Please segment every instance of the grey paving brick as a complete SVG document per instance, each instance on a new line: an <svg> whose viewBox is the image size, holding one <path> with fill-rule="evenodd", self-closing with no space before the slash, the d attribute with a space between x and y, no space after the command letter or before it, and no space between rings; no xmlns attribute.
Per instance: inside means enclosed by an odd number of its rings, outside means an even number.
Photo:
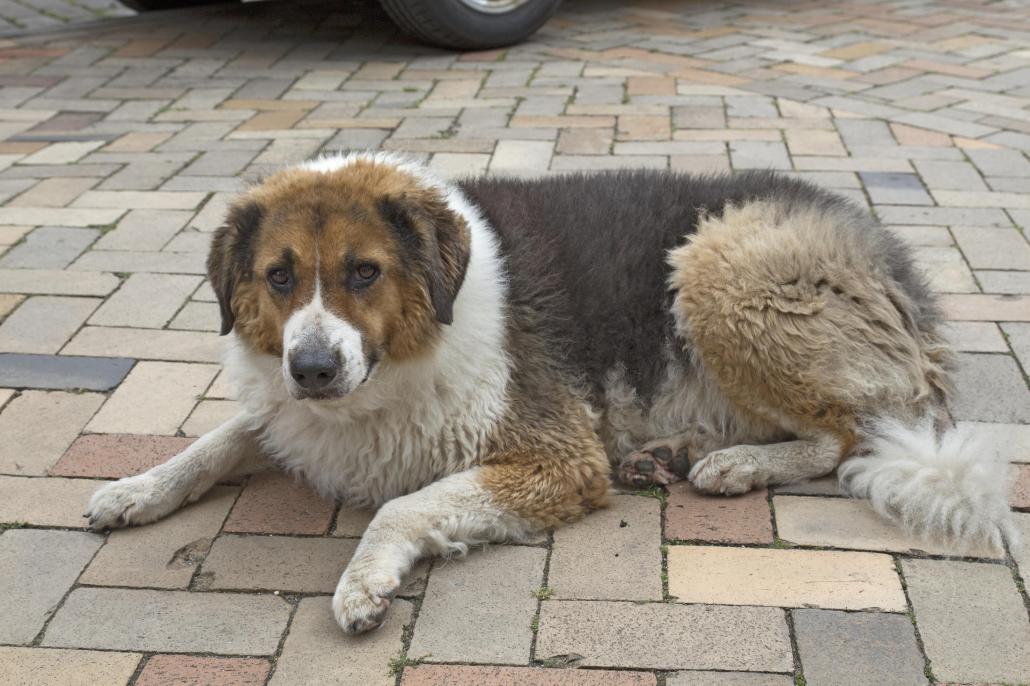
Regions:
<svg viewBox="0 0 1030 686"><path fill-rule="evenodd" d="M184 227L191 216L193 212L181 210L153 210L139 209L128 212L119 222L116 228L104 234L96 243L94 247L99 250L123 250L136 251L159 250L180 230Z"/></svg>
<svg viewBox="0 0 1030 686"><path fill-rule="evenodd" d="M907 616L883 613L849 613L827 610L802 609L792 611L793 619L805 681L812 686L833 686L846 683L875 684L885 686L909 686L928 683L924 675L924 662L916 642L913 625Z"/></svg>
<svg viewBox="0 0 1030 686"><path fill-rule="evenodd" d="M295 684L361 684L371 686L392 686L396 680L388 668L389 661L401 653L404 628L412 619L412 604L400 598L393 600L383 625L375 631L356 637L344 636L333 618L329 596L302 598L293 620L274 674L269 683L275 686L291 686Z"/></svg>
<svg viewBox="0 0 1030 686"><path fill-rule="evenodd" d="M1009 569L1001 565L945 561L904 559L902 567L920 634L935 677L942 682L1001 682L1016 683L1030 680L1030 623Z"/></svg>
<svg viewBox="0 0 1030 686"><path fill-rule="evenodd" d="M996 355L961 354L955 381L957 393L951 405L954 416L961 420L1024 423L1030 423L1030 394L1015 362L1010 356Z"/></svg>
<svg viewBox="0 0 1030 686"><path fill-rule="evenodd" d="M0 577L7 581L0 586L0 612L5 617L0 627L0 642L12 644L30 644L58 604L105 540L100 535L77 532L21 529L8 531L0 535Z"/></svg>
<svg viewBox="0 0 1030 686"><path fill-rule="evenodd" d="M1013 228L962 227L953 227L952 232L960 248L973 269L997 269L1030 270L1030 244L1019 230Z"/></svg>
<svg viewBox="0 0 1030 686"><path fill-rule="evenodd" d="M278 596L225 593L204 594L184 592L80 587L70 594L49 625L43 639L43 646L167 652L211 652L228 655L269 655L275 652L290 615L289 605Z"/></svg>
<svg viewBox="0 0 1030 686"><path fill-rule="evenodd" d="M53 227L43 227L33 231L26 236L24 241L7 252L0 260L0 268L62 269L76 259L98 236L99 232L93 229L88 229Z"/></svg>
<svg viewBox="0 0 1030 686"><path fill-rule="evenodd" d="M125 326L143 328L162 328L169 322L190 295L200 285L201 277L185 275L136 273L130 276L118 291L108 298L89 320L92 325L113 326Z"/></svg>
<svg viewBox="0 0 1030 686"><path fill-rule="evenodd" d="M861 172L860 176L873 203L880 204L919 205L932 205L933 201L924 189L917 176L913 174L904 174L880 172Z"/></svg>
<svg viewBox="0 0 1030 686"><path fill-rule="evenodd" d="M730 152L731 162L734 169L769 169L788 170L792 168L790 158L783 143L767 141L731 141L730 146Z"/></svg>
<svg viewBox="0 0 1030 686"><path fill-rule="evenodd" d="M659 573L661 568L661 538L660 505L657 499L633 496L616 496L609 507L582 521L556 530L547 584L554 589L555 597L565 599L595 599L662 600L662 585ZM605 540L605 546L596 545L599 540ZM606 569L604 574L597 574L598 569Z"/></svg>
<svg viewBox="0 0 1030 686"><path fill-rule="evenodd" d="M56 353L75 333L102 301L96 298L35 296L26 300L0 324L0 352L41 353Z"/></svg>
<svg viewBox="0 0 1030 686"><path fill-rule="evenodd" d="M972 149L966 151L966 154L977 168L986 176L997 176L1030 177L1030 162L1025 155L1016 150L996 149Z"/></svg>
<svg viewBox="0 0 1030 686"><path fill-rule="evenodd" d="M116 387L128 373L135 361L131 359L48 355L10 354L0 354L0 387L63 390L76 389L98 391L105 391Z"/></svg>
<svg viewBox="0 0 1030 686"><path fill-rule="evenodd" d="M428 661L464 661L522 663L528 661L532 635L530 624L538 604L533 594L543 583L543 568L546 551L538 548L514 546L493 546L466 559L436 566L431 576L409 651L414 655L429 655Z"/></svg>
<svg viewBox="0 0 1030 686"><path fill-rule="evenodd" d="M933 160L915 160L913 163L916 167L925 184L935 190L943 189L960 190L987 190L982 177L973 165L967 162L959 161Z"/></svg>
<svg viewBox="0 0 1030 686"><path fill-rule="evenodd" d="M782 672L793 671L793 660L784 611L778 608L683 605L660 603L639 604L598 601L547 601L542 604L536 648L537 659L574 654L582 655L582 666L612 667L616 666L655 669L683 669Z"/></svg>

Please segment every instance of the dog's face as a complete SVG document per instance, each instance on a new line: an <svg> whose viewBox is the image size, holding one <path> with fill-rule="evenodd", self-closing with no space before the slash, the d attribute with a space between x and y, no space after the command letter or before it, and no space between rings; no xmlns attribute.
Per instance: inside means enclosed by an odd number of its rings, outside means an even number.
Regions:
<svg viewBox="0 0 1030 686"><path fill-rule="evenodd" d="M356 160L335 171L322 172L299 168L280 172L242 196L229 210L226 224L216 232L208 262L209 277L220 303L223 335L234 329L236 334L258 350L280 357L287 389L294 398L329 399L342 397L367 381L380 361L410 358L425 351L433 342L441 325L451 323L453 303L462 282L469 255L469 232L464 220L449 209L440 190L425 186L414 176L382 161Z"/></svg>

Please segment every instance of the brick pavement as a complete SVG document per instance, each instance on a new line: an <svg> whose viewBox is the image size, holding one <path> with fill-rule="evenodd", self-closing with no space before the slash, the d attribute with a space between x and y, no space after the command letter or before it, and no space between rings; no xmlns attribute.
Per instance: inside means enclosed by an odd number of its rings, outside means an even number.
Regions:
<svg viewBox="0 0 1030 686"><path fill-rule="evenodd" d="M866 206L912 246L951 318L950 335L962 354L955 419L994 440L1020 473L1012 498L1027 540L1030 531L1030 243L1030 5L964 0L719 3L571 1L531 42L511 49L459 55L413 45L367 4L274 2L120 19L0 38L0 528L0 680L11 683L454 684L877 684L1030 682L1027 549L1002 558L962 558L946 548L921 544L878 522L863 503L841 500L831 479L727 500L701 497L682 483L661 494L620 496L611 509L529 546L494 546L463 561L423 563L409 580L382 630L348 639L332 623L327 599L370 515L328 503L282 475L264 474L218 487L208 498L155 526L100 535L81 529L83 505L99 482L140 471L170 456L234 410L233 391L218 372L217 306L203 275L206 244L239 181L329 149L370 147L411 152L445 175L485 172L536 175L570 170L645 167L700 171L774 167L833 189ZM54 10L42 0L16 4L41 16Z"/></svg>

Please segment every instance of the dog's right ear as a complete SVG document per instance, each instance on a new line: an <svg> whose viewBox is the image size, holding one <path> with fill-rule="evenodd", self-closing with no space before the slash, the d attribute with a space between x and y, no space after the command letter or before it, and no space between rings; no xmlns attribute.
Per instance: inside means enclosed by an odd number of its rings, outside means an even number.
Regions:
<svg viewBox="0 0 1030 686"><path fill-rule="evenodd" d="M208 277L219 303L221 318L221 335L226 335L232 330L235 320L235 314L232 308L232 296L239 283L250 279L253 266L253 251L254 239L258 233L263 215L263 210L255 201L245 200L231 206L227 214L226 222L215 232L207 262Z"/></svg>

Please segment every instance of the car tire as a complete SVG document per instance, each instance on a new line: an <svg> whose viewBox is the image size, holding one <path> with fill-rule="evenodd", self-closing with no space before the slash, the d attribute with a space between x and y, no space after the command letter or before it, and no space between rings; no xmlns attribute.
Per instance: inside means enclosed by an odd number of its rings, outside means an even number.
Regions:
<svg viewBox="0 0 1030 686"><path fill-rule="evenodd" d="M163 10L219 4L237 3L241 0L120 0L121 4L125 5L131 9L141 12Z"/></svg>
<svg viewBox="0 0 1030 686"><path fill-rule="evenodd" d="M381 4L393 20L402 30L420 40L441 47L459 49L484 49L502 47L522 41L538 30L556 10L562 0L381 0Z"/></svg>

